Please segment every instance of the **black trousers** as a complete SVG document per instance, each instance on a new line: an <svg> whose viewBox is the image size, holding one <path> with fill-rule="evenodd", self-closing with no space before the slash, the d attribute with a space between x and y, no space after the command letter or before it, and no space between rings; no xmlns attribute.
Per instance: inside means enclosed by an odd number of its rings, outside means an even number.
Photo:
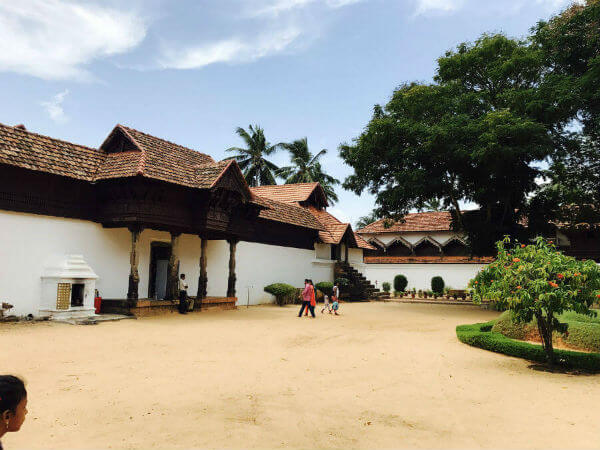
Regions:
<svg viewBox="0 0 600 450"><path fill-rule="evenodd" d="M315 306L310 305L310 302L308 307L313 318L314 316L315 318Z"/></svg>
<svg viewBox="0 0 600 450"><path fill-rule="evenodd" d="M188 307L187 295L187 291L183 290L179 290L179 305L178 309L181 314L183 314L187 313Z"/></svg>
<svg viewBox="0 0 600 450"><path fill-rule="evenodd" d="M310 302L308 301L303 301L302 304L300 311L298 315L300 318L304 312L305 308L311 309L310 308Z"/></svg>

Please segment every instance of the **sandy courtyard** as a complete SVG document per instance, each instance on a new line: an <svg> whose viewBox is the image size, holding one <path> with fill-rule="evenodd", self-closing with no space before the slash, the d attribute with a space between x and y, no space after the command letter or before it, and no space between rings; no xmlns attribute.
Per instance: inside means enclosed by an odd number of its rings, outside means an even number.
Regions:
<svg viewBox="0 0 600 450"><path fill-rule="evenodd" d="M277 448L286 447L387 448L408 447L431 448L600 448L600 376L576 376L535 371L524 361L472 348L458 342L454 330L457 324L488 320L498 314L466 306L415 305L394 303L342 304L342 317L320 316L315 320L295 317L296 307L263 306L240 310L165 316L84 326L45 323L0 325L1 358L0 373L17 373L27 378L30 401L28 418L21 432L4 435L5 449L144 448Z"/></svg>

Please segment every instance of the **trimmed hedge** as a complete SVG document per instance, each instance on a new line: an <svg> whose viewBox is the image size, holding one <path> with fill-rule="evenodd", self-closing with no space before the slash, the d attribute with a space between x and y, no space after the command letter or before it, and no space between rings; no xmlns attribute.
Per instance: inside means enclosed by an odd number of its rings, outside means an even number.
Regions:
<svg viewBox="0 0 600 450"><path fill-rule="evenodd" d="M407 277L401 274L394 276L394 290L397 291L401 291L399 292L405 291L406 288L408 283Z"/></svg>
<svg viewBox="0 0 600 450"><path fill-rule="evenodd" d="M382 288L384 292L389 293L391 289L391 286L389 282L383 282L382 284Z"/></svg>
<svg viewBox="0 0 600 450"><path fill-rule="evenodd" d="M468 325L460 325L456 327L457 336L460 341L466 344L491 351L542 363L546 363L546 355L541 345L537 345L511 339L506 337L500 333L491 331L495 321ZM585 353L555 349L554 352L558 363L566 367L576 369L581 369L592 372L600 372L600 354L596 353Z"/></svg>
<svg viewBox="0 0 600 450"><path fill-rule="evenodd" d="M431 290L435 293L443 293L445 285L445 283L442 277L438 276L434 276L431 280Z"/></svg>
<svg viewBox="0 0 600 450"><path fill-rule="evenodd" d="M557 319L561 322L568 324L568 334L566 335L555 331L553 334L553 340L560 339L568 346L578 350L600 352L600 319L596 317L590 317L570 311L557 316ZM500 315L493 326L492 331L500 333L509 338L523 340L530 336L539 336L535 318L530 323L522 323L514 322L510 311L506 311Z"/></svg>
<svg viewBox="0 0 600 450"><path fill-rule="evenodd" d="M315 285L316 289L326 295L330 297L333 295L333 283L331 282L320 282Z"/></svg>
<svg viewBox="0 0 600 450"><path fill-rule="evenodd" d="M294 303L294 294L297 292L295 287L285 283L275 283L264 287L264 291L271 294L275 296L276 302L280 307L288 303Z"/></svg>

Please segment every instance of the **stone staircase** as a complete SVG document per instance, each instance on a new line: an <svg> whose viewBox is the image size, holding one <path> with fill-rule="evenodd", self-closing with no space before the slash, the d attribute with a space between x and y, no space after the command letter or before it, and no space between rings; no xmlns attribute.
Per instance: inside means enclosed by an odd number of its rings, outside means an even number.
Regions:
<svg viewBox="0 0 600 450"><path fill-rule="evenodd" d="M350 281L350 285L346 288L342 288L341 298L345 300L352 301L386 300L390 298L390 294L381 291L377 288L361 273L349 264L344 262L338 262L335 266L335 279L342 277L347 279Z"/></svg>

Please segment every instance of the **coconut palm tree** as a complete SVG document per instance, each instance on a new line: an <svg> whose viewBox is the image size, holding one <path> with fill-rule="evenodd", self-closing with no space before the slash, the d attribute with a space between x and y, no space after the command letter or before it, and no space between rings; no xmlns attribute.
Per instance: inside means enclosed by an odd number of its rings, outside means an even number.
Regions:
<svg viewBox="0 0 600 450"><path fill-rule="evenodd" d="M379 216L374 212L376 211L372 211L372 212L364 216L361 216L357 221L355 225L357 230L365 227L370 224L379 220Z"/></svg>
<svg viewBox="0 0 600 450"><path fill-rule="evenodd" d="M327 149L322 149L314 156L310 151L307 142L307 137L292 142L279 144L283 148L289 151L291 156L291 165L282 167L276 171L276 175L281 177L285 180L285 184L313 182L319 182L323 188L328 200L331 204L337 203L338 199L333 186L338 185L340 181L325 173L319 161L322 156L327 153Z"/></svg>
<svg viewBox="0 0 600 450"><path fill-rule="evenodd" d="M249 125L249 132L239 126L236 130L236 134L242 138L247 148L233 147L226 149L227 152L237 152L237 154L224 159L235 159L240 167L249 186L273 185L277 184L273 173L278 170L278 166L267 160L265 157L270 155L277 149L278 145L272 145L266 140L263 129L257 125Z"/></svg>

